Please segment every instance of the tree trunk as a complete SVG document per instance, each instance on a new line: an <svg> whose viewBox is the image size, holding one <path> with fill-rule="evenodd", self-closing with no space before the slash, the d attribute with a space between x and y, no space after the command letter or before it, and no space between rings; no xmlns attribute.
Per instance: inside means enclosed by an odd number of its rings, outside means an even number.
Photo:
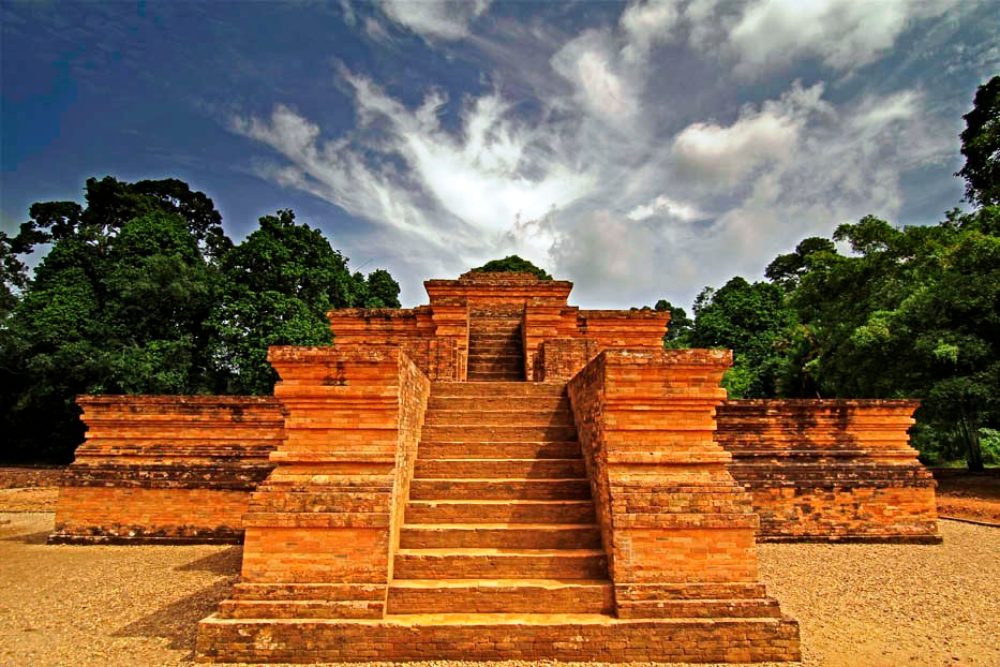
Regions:
<svg viewBox="0 0 1000 667"><path fill-rule="evenodd" d="M980 472L984 471L984 464L978 429L975 424L970 424L968 419L962 417L959 422L959 428L962 439L965 444L967 465L969 471Z"/></svg>

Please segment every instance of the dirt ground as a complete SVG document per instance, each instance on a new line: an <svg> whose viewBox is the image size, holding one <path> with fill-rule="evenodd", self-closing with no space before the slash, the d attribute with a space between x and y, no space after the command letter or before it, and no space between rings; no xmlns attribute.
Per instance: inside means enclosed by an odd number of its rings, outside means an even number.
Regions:
<svg viewBox="0 0 1000 667"><path fill-rule="evenodd" d="M59 469L0 468L0 665L190 665L197 621L211 613L238 576L241 548L218 546L56 546L44 544L53 523ZM787 613L801 622L804 665L810 667L1000 665L1000 528L941 521L944 544L932 546L891 545L761 544L759 550L762 578ZM939 510L942 515L1000 523L1000 475L996 470L978 475L956 470L934 470L939 483Z"/></svg>
<svg viewBox="0 0 1000 667"><path fill-rule="evenodd" d="M1000 525L1000 469L991 469L981 473L971 473L966 470L956 469L932 469L933 474L938 482L937 495L939 516L962 518L987 522Z"/></svg>
<svg viewBox="0 0 1000 667"><path fill-rule="evenodd" d="M810 667L1000 665L1000 529L943 520L944 545L868 545L761 544L760 557L763 578L786 612L801 622L804 664ZM236 546L76 546L44 544L53 523L53 513L0 513L0 666L94 665L190 665L197 621L211 613L237 578L241 548Z"/></svg>

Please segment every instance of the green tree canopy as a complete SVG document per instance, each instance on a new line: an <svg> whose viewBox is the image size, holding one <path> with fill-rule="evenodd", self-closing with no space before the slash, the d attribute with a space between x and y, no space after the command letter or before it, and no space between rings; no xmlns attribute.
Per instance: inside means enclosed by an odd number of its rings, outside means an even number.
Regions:
<svg viewBox="0 0 1000 667"><path fill-rule="evenodd" d="M705 288L697 297L694 305L695 321L690 336L690 343L696 347L733 349L735 364L725 377L724 383L733 397L749 398L775 396L783 365L782 348L796 322L794 312L785 304L783 290L774 284L762 282L750 283L741 277L734 277L719 289Z"/></svg>
<svg viewBox="0 0 1000 667"><path fill-rule="evenodd" d="M544 270L538 267L529 261L522 258L516 255L512 255L501 259L491 260L482 266L472 269L472 271L479 272L517 272L532 273L541 280L552 280L552 276Z"/></svg>
<svg viewBox="0 0 1000 667"><path fill-rule="evenodd" d="M667 333L664 339L664 345L669 349L681 349L691 347L690 339L694 323L688 316L684 308L675 306L665 299L659 299L653 309L659 312L669 312L671 316Z"/></svg>
<svg viewBox="0 0 1000 667"><path fill-rule="evenodd" d="M330 309L348 307L398 307L399 285L386 270L374 270L367 280L361 273L350 274L345 257L332 247L320 230L296 223L293 211L283 210L259 219L259 228L226 254L221 261L221 292L209 324L215 335L212 359L221 376L227 379L225 388L228 393L269 394L277 377L266 359L268 347L272 345L323 345L332 342L327 313Z"/></svg>
<svg viewBox="0 0 1000 667"><path fill-rule="evenodd" d="M269 393L276 377L265 359L268 344L325 344L331 342L326 310L343 306L398 307L399 286L385 270L351 275L345 259L318 230L296 223L290 210L261 218L260 227L235 248L223 232L220 216L207 196L174 179L128 183L110 177L86 181L85 206L72 202L39 202L30 207L31 218L14 237L0 236L0 264L4 284L0 309L0 459L68 462L84 433L73 398L80 393ZM29 281L23 257L41 244L52 245Z"/></svg>
<svg viewBox="0 0 1000 667"><path fill-rule="evenodd" d="M966 128L960 135L962 143L961 151L965 159L965 165L957 174L966 180L966 200L983 206L992 205L1000 205L1000 75L993 77L977 89L972 110L964 116Z"/></svg>
<svg viewBox="0 0 1000 667"><path fill-rule="evenodd" d="M143 214L119 224L77 226L60 230L21 300L7 319L0 348L0 420L8 438L3 457L66 461L83 436L73 399L78 393L199 393L211 390L212 382L203 356L208 342L202 323L212 308L213 273L188 222L171 209L144 208Z"/></svg>
<svg viewBox="0 0 1000 667"><path fill-rule="evenodd" d="M997 234L1000 207L987 207L969 215L953 212L939 225L897 229L882 220L869 216L856 223L839 226L833 238L847 242L855 253L848 256L828 252L805 273L789 299L814 337L812 360L798 366L798 373L808 373L824 395L847 397L917 397L923 399L922 420L952 431L962 443L971 468L983 466L977 434L980 428L996 424L1000 411L997 394L1000 379L1000 238Z"/></svg>

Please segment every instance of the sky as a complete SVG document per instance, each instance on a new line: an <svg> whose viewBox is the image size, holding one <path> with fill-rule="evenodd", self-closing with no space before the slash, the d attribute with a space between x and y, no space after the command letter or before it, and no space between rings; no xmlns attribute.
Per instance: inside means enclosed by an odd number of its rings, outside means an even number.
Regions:
<svg viewBox="0 0 1000 667"><path fill-rule="evenodd" d="M499 0L343 2L0 2L0 224L14 233L33 201L80 199L86 177L179 178L213 198L229 235L238 241L254 230L258 217L290 207L301 221L322 229L355 269L387 268L401 282L404 306L426 302L423 279L453 277L485 261L517 253L576 285L570 302L592 308L653 305L660 297L686 307L704 286L720 286L735 274L758 280L769 262L808 236L830 236L837 225L874 214L898 225L933 224L962 201L960 134L976 87L1000 71L1000 6L993 0L668 0L661 2L503 2Z"/></svg>

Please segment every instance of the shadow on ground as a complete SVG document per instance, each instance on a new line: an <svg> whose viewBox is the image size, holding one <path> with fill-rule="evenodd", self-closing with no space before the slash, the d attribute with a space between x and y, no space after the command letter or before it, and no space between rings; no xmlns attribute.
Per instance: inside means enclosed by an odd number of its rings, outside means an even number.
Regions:
<svg viewBox="0 0 1000 667"><path fill-rule="evenodd" d="M118 637L148 637L163 638L167 640L169 648L189 651L184 660L193 660L198 622L213 613L221 601L227 598L237 578L233 575L169 604L129 624L113 634Z"/></svg>
<svg viewBox="0 0 1000 667"><path fill-rule="evenodd" d="M240 572L242 556L242 546L233 546L219 552L176 567L176 571L202 571L225 576L236 576Z"/></svg>
<svg viewBox="0 0 1000 667"><path fill-rule="evenodd" d="M47 539L50 534L50 531L39 531L41 532L24 533L20 533L0 538L0 541L11 542L17 542L32 545L43 545L47 543Z"/></svg>

